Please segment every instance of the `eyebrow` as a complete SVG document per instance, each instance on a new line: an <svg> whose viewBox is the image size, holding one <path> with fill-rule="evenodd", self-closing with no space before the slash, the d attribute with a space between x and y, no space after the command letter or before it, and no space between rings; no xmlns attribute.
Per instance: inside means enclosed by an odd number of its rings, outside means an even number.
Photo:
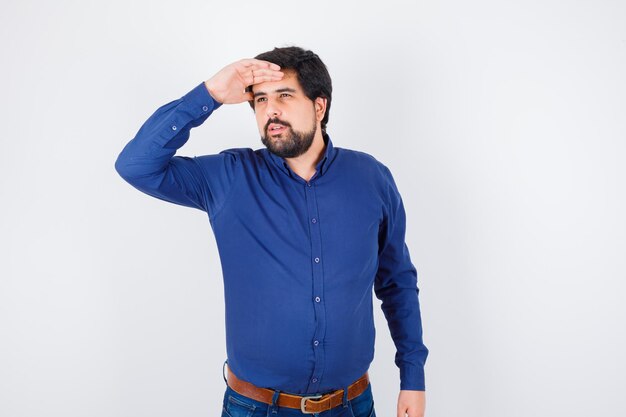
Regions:
<svg viewBox="0 0 626 417"><path fill-rule="evenodd" d="M273 91L276 93L289 92L294 93L298 92L295 89L286 87L285 88L281 88ZM261 91L254 93L254 98L255 98L259 96L267 95L265 92Z"/></svg>

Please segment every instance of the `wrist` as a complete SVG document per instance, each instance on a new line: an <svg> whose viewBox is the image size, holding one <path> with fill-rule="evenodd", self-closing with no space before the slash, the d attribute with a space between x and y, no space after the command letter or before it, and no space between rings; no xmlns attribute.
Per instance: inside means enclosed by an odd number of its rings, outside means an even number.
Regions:
<svg viewBox="0 0 626 417"><path fill-rule="evenodd" d="M215 101L221 104L223 104L222 100L220 99L216 93L214 88L213 87L209 81L211 80L207 80L204 82L205 88L206 88L208 92Z"/></svg>

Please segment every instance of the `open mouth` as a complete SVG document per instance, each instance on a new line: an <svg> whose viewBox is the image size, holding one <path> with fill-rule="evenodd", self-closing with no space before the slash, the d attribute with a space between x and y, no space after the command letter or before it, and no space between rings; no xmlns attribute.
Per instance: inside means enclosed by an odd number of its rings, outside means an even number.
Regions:
<svg viewBox="0 0 626 417"><path fill-rule="evenodd" d="M286 126L279 124L273 123L268 126L268 133L271 135L276 135L281 133L285 131L287 128Z"/></svg>

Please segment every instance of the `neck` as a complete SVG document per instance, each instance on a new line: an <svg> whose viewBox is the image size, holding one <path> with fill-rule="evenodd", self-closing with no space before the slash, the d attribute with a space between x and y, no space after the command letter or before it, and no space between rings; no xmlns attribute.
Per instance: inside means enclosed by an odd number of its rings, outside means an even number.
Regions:
<svg viewBox="0 0 626 417"><path fill-rule="evenodd" d="M291 158L285 158L286 161L290 168L298 175L307 181L315 174L316 170L315 168L318 162L320 161L324 154L326 146L322 134L321 129L318 129L311 145L305 153L297 157Z"/></svg>

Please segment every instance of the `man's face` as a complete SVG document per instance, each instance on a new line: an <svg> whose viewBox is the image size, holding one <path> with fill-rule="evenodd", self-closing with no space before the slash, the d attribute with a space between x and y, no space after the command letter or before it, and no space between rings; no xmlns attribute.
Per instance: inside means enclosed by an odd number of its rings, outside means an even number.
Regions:
<svg viewBox="0 0 626 417"><path fill-rule="evenodd" d="M269 151L283 158L290 158L298 156L306 152L313 142L318 126L314 103L304 93L300 86L295 72L286 70L282 80L261 83L253 86L255 113L262 143L267 147Z"/></svg>

